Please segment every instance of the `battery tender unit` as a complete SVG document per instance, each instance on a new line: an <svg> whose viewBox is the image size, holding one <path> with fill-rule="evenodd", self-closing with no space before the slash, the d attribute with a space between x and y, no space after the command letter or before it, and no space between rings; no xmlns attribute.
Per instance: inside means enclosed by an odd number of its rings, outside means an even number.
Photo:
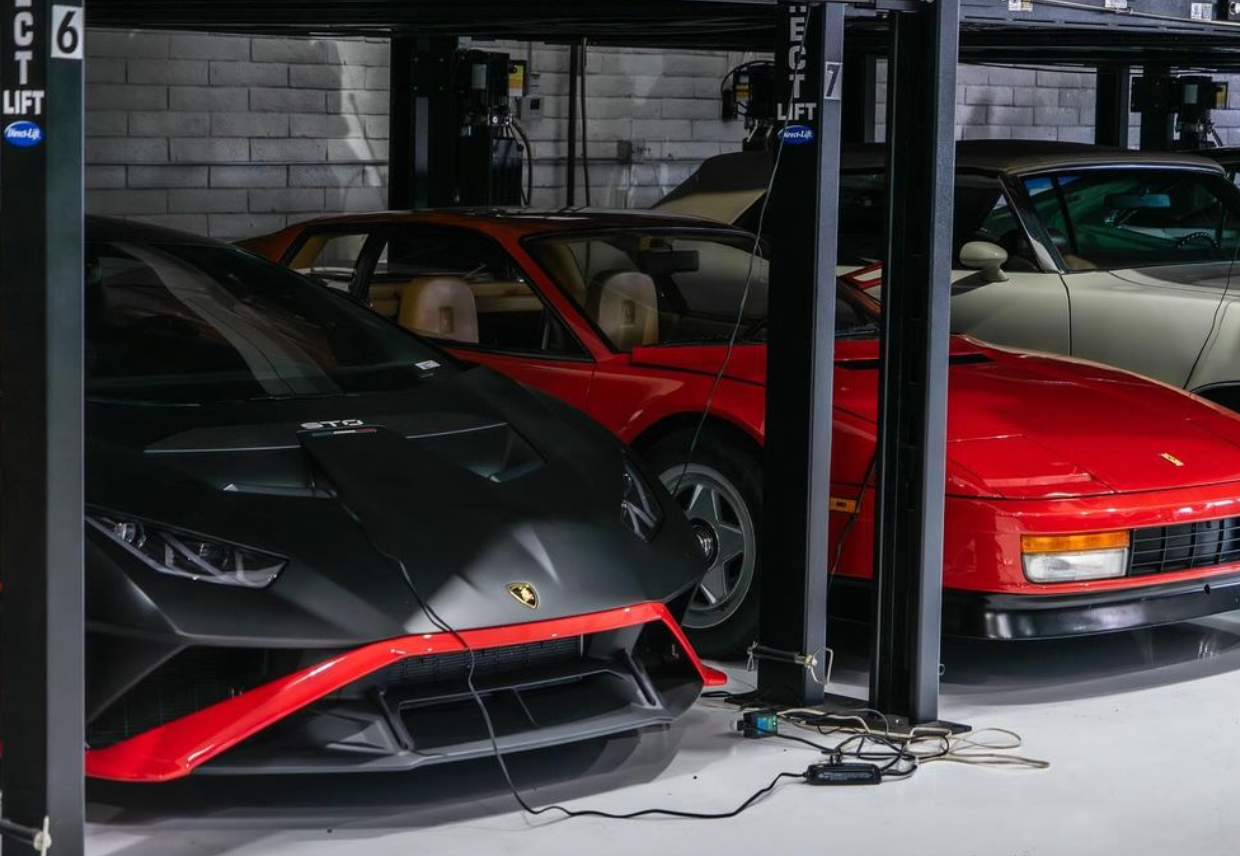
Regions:
<svg viewBox="0 0 1240 856"><path fill-rule="evenodd" d="M743 712L742 718L736 722L736 729L741 732L746 739L758 739L779 735L779 721L777 711L768 709Z"/></svg>

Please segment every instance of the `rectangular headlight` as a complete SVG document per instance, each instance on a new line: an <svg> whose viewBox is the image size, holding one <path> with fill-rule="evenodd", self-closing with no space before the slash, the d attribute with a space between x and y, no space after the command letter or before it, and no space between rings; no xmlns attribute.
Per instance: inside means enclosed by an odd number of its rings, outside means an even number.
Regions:
<svg viewBox="0 0 1240 856"><path fill-rule="evenodd" d="M280 556L127 517L102 513L89 513L86 521L154 571L200 582L261 590L272 584L286 565L286 560Z"/></svg>
<svg viewBox="0 0 1240 856"><path fill-rule="evenodd" d="M1036 583L1075 582L1123 577L1127 572L1130 539L1128 531L1059 536L1022 536L1022 557L1024 572L1029 580Z"/></svg>

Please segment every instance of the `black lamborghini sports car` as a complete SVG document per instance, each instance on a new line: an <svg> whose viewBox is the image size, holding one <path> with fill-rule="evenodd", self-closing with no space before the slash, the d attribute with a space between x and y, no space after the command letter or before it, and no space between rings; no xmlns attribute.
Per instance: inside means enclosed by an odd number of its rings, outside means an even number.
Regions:
<svg viewBox="0 0 1240 856"><path fill-rule="evenodd" d="M86 305L87 441L87 772L105 779L158 782L196 773L389 770L482 756L494 751L472 690L485 700L502 750L521 750L668 724L722 676L701 665L677 624L705 567L698 540L664 490L606 431L572 409L479 367L467 366L332 290L233 247L172 231L93 219L87 225Z"/></svg>

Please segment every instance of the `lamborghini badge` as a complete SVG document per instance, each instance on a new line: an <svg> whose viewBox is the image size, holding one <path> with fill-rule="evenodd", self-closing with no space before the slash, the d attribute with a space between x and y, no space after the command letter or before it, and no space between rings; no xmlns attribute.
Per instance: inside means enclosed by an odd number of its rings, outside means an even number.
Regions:
<svg viewBox="0 0 1240 856"><path fill-rule="evenodd" d="M520 603L532 609L537 609L539 605L539 599L538 594L533 585L527 582L515 582L507 585L507 589L510 595Z"/></svg>

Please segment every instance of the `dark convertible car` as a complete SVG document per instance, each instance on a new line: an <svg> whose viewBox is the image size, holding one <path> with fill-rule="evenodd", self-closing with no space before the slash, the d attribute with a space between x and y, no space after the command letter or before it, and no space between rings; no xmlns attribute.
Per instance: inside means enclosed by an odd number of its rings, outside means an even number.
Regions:
<svg viewBox="0 0 1240 856"><path fill-rule="evenodd" d="M390 770L486 755L494 750L474 693L486 702L500 748L514 751L669 724L722 675L702 666L677 624L705 568L698 540L664 489L606 431L567 406L482 368L471 368L339 294L237 248L153 227L90 219L87 226L87 772L109 780L160 781L200 773Z"/></svg>

